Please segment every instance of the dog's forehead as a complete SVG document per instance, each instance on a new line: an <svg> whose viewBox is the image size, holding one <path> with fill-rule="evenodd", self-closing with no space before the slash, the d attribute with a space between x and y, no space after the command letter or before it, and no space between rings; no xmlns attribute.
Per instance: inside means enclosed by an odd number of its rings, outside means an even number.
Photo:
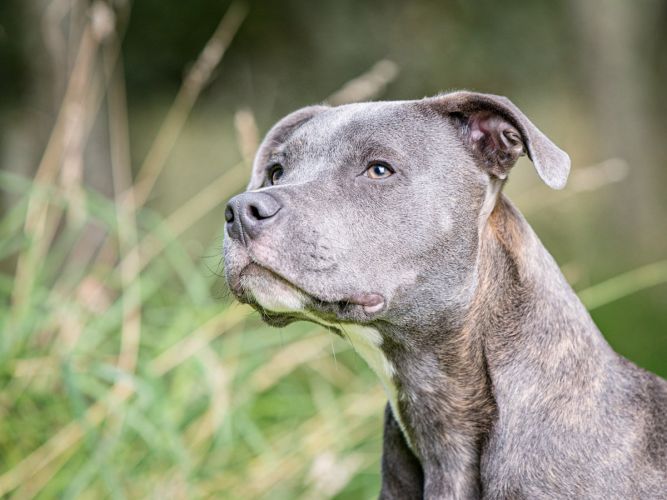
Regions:
<svg viewBox="0 0 667 500"><path fill-rule="evenodd" d="M400 146L406 130L411 130L419 123L420 114L413 101L395 101L391 102L359 103L335 107L318 114L294 131L287 141L279 146L279 152L312 154L323 153L330 155L338 153L344 154L363 146L374 145L385 145Z"/></svg>
<svg viewBox="0 0 667 500"><path fill-rule="evenodd" d="M270 168L277 164L283 165L289 173L289 183L304 182L317 178L335 175L331 167L358 168L374 160L386 162L395 167L407 170L418 169L422 174L440 166L444 158L456 162L464 156L456 130L424 100L407 101L387 101L349 104L330 108L321 108L302 122L297 120L293 128L277 128L266 139L255 160L250 188L256 189L263 183Z"/></svg>

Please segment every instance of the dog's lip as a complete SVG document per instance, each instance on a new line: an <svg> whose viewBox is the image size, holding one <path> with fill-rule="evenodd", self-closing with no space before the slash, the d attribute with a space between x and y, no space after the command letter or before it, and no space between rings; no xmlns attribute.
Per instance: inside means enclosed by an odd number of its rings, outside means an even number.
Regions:
<svg viewBox="0 0 667 500"><path fill-rule="evenodd" d="M370 316L375 314L384 309L386 301L382 295L378 293L372 293L360 292L338 297L324 297L306 290L289 279L279 272L264 264L257 262L253 257L252 261L241 270L240 275L242 275L250 270L256 268L268 273L276 278L286 283L306 296L311 299L314 305L326 306L335 304L354 305L362 307L365 313Z"/></svg>
<svg viewBox="0 0 667 500"><path fill-rule="evenodd" d="M354 304L362 306L365 312L369 314L377 313L383 309L386 301L382 295L375 293L355 293L346 301Z"/></svg>

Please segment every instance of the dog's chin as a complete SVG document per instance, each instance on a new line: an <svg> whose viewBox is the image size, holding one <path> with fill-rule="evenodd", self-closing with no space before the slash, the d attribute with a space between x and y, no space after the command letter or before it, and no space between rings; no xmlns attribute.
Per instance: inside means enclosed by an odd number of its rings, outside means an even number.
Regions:
<svg viewBox="0 0 667 500"><path fill-rule="evenodd" d="M296 313L304 310L310 301L309 297L303 292L284 279L268 270L255 264L250 264L242 271L239 281L244 294L249 296L254 303L264 310L274 314Z"/></svg>
<svg viewBox="0 0 667 500"><path fill-rule="evenodd" d="M269 269L255 263L249 263L235 278L230 280L230 286L239 300L252 306L259 312L265 322L273 326L284 326L294 321L301 320L313 321L330 327L341 322L367 323L376 319L385 310L385 302L383 297L377 294L366 294L362 293L345 295L340 299L326 300L305 291Z"/></svg>

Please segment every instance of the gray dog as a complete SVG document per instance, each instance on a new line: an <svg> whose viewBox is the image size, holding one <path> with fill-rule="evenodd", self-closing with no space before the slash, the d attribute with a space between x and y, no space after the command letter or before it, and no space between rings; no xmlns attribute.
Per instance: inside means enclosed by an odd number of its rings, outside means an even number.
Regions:
<svg viewBox="0 0 667 500"><path fill-rule="evenodd" d="M257 155L248 191L233 198L226 208L225 269L228 283L238 299L255 307L267 323L280 327L298 319L317 322L349 340L382 381L387 393L381 498L390 499L574 499L667 499L667 382L639 368L613 352L527 222L500 191L517 157L527 153L546 185L562 189L569 173L570 158L538 130L517 107L503 97L458 91L416 101L363 103L336 107L312 106L290 113L270 130Z"/></svg>

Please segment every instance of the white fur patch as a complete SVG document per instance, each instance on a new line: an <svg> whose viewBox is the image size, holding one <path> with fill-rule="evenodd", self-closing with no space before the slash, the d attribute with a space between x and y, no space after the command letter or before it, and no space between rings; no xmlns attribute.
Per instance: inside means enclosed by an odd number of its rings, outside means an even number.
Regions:
<svg viewBox="0 0 667 500"><path fill-rule="evenodd" d="M306 298L303 293L286 283L277 279L260 275L253 274L242 278L245 288L251 292L254 298L261 307L270 311L277 312L288 312L301 311L306 303Z"/></svg>
<svg viewBox="0 0 667 500"><path fill-rule="evenodd" d="M395 368L392 363L388 360L381 348L382 341L382 337L380 333L377 329L360 325L346 325L342 330L345 336L350 342L354 349L360 355L379 378L384 388L391 406L394 417L398 423L408 444L412 448L398 409L398 392L394 382Z"/></svg>
<svg viewBox="0 0 667 500"><path fill-rule="evenodd" d="M495 207L500 191L502 187L502 181L492 178L491 177L487 186L485 198L480 212L480 216L482 224L479 226L482 227Z"/></svg>

